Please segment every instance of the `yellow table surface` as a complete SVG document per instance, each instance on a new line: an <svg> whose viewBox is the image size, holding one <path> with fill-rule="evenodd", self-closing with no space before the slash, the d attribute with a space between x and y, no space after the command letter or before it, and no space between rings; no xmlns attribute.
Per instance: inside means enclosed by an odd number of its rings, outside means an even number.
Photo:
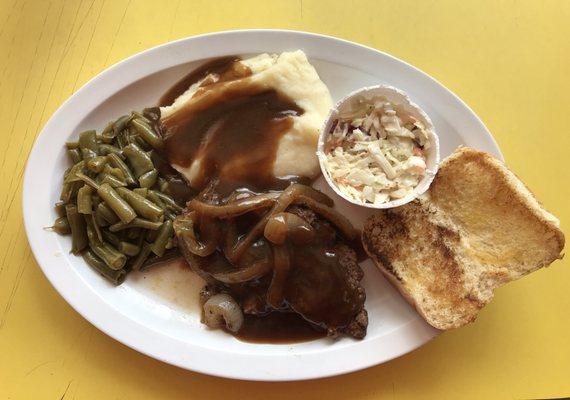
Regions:
<svg viewBox="0 0 570 400"><path fill-rule="evenodd" d="M225 380L178 369L135 352L98 331L71 308L47 282L30 251L22 223L21 194L23 169L35 138L52 113L84 83L110 65L147 48L179 38L214 31L243 28L282 28L311 31L341 37L383 50L426 71L464 99L492 131L510 167L525 181L547 208L560 218L564 230L570 223L570 158L570 1L313 1L309 0L257 1L206 0L152 1L48 1L0 0L0 338L0 399L274 399L305 398L340 399L544 398L570 396L570 262L569 258L498 290L494 301L486 307L474 324L442 335L416 351L380 366L339 377L296 383L260 383Z"/></svg>

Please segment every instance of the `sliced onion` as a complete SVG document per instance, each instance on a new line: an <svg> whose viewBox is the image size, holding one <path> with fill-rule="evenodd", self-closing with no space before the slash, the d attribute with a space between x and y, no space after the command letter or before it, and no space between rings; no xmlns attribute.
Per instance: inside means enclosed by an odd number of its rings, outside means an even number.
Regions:
<svg viewBox="0 0 570 400"><path fill-rule="evenodd" d="M325 205L331 207L334 205L334 201L327 195L309 186L297 184L296 192L298 196L305 196Z"/></svg>
<svg viewBox="0 0 570 400"><path fill-rule="evenodd" d="M206 216L201 216L199 223L200 230L199 230L202 241L206 246L212 246L216 247L221 242L222 238L222 231L220 225L220 220Z"/></svg>
<svg viewBox="0 0 570 400"><path fill-rule="evenodd" d="M226 284L241 283L260 278L270 272L273 267L273 263L267 259L259 260L243 268L234 271L212 274L212 277L217 280Z"/></svg>
<svg viewBox="0 0 570 400"><path fill-rule="evenodd" d="M288 228L284 213L278 213L269 218L264 228L264 237L270 242L277 245L281 245L285 242L287 238Z"/></svg>
<svg viewBox="0 0 570 400"><path fill-rule="evenodd" d="M269 219L264 229L264 235L267 240L274 244L279 245L283 244L288 237L296 244L300 245L311 243L315 236L314 230L308 222L293 213L284 212L282 213L277 213Z"/></svg>
<svg viewBox="0 0 570 400"><path fill-rule="evenodd" d="M267 302L272 308L278 309L282 307L284 299L284 287L290 268L290 262L289 253L285 245L276 245L273 246L274 262L273 276L267 294Z"/></svg>
<svg viewBox="0 0 570 400"><path fill-rule="evenodd" d="M265 193L267 194L258 195L237 200L225 205L216 205L210 204L194 199L188 203L188 208L196 211L202 215L215 218L225 219L239 216L252 211L269 207L274 204L279 195L278 193Z"/></svg>
<svg viewBox="0 0 570 400"><path fill-rule="evenodd" d="M193 211L186 214L176 217L173 223L175 233L180 242L183 242L188 251L200 257L205 257L213 253L216 249L217 245L216 241L212 240L202 243L196 238L195 228L197 217L196 213Z"/></svg>
<svg viewBox="0 0 570 400"><path fill-rule="evenodd" d="M322 217L328 220L335 225L346 239L353 240L359 235L358 230L355 229L347 218L332 208L322 204L309 197L303 196L297 196L292 203L306 206Z"/></svg>
<svg viewBox="0 0 570 400"><path fill-rule="evenodd" d="M202 265L204 258L196 255L189 249L187 241L180 238L178 238L178 247L183 256L186 260L191 269L203 279L209 282L215 282L209 273L203 270Z"/></svg>
<svg viewBox="0 0 570 400"><path fill-rule="evenodd" d="M307 186L299 184L292 184L282 192L269 212L267 212L257 224L251 229L249 233L240 240L227 255L229 260L234 263L238 261L248 247L250 247L259 237L263 232L268 221L272 217L276 214L284 211L290 206L297 197L302 195L307 198L312 199L314 203L319 204L320 200L328 204L333 204L332 199L320 192Z"/></svg>
<svg viewBox="0 0 570 400"><path fill-rule="evenodd" d="M236 221L233 219L229 219L224 227L225 237L224 235L223 246L222 250L224 254L227 259L231 259L230 256L232 254L233 248L236 244L238 240L238 235Z"/></svg>
<svg viewBox="0 0 570 400"><path fill-rule="evenodd" d="M203 307L204 315L204 323L211 328L218 328L224 326L230 331L236 333L242 327L244 319L243 312L235 300L227 294L218 294L213 296L205 302Z"/></svg>

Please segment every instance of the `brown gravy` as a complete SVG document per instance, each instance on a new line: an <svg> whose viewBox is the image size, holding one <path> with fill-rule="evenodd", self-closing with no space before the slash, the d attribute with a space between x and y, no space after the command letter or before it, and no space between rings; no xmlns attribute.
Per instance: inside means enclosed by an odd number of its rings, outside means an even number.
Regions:
<svg viewBox="0 0 570 400"><path fill-rule="evenodd" d="M162 120L162 131L165 138L165 151L169 162L188 168L197 159L201 160L199 171L191 183L194 188L201 189L212 179L219 179L219 189L228 192L241 187L262 191L270 189L281 189L290 182L274 178L273 167L279 142L284 133L290 128L293 122L291 117L302 114L303 110L292 101L276 91L253 83L247 78L252 72L243 68L236 67L235 58L229 59L225 58L218 62L214 61L194 72L181 81L186 87L204 78L204 74L212 74L202 84L190 102L170 116ZM180 82L163 97L169 100L182 90Z"/></svg>
<svg viewBox="0 0 570 400"><path fill-rule="evenodd" d="M159 101L158 106L162 107L170 105L193 84L201 80L209 74L222 75L227 80L231 80L229 75L224 76L234 62L239 60L239 58L235 56L228 56L226 57L216 58L195 69L185 76L170 88L167 92L163 94Z"/></svg>
<svg viewBox="0 0 570 400"><path fill-rule="evenodd" d="M264 343L283 344L303 342L319 339L326 336L325 332L321 330L317 330L311 326L300 316L294 313L280 313L274 312L262 317L246 314L243 326L237 334L233 335L241 341L256 343Z"/></svg>

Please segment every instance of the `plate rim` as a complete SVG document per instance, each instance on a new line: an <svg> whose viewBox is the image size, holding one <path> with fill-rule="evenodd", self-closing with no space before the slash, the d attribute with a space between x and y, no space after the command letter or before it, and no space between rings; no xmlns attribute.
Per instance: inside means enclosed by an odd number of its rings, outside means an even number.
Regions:
<svg viewBox="0 0 570 400"><path fill-rule="evenodd" d="M373 53L377 53L409 68L443 89L446 95L451 96L459 106L468 112L473 120L486 135L497 156L502 160L503 156L494 138L476 113L455 94L434 78L410 64L382 51L361 44L331 36L294 30L272 29L243 29L215 32L187 37L161 44L128 57L107 68L91 79L62 103L46 123L35 140L26 162L22 192L22 208L25 229L29 244L35 259L46 277L56 290L74 310L98 329L119 342L141 353L167 363L193 371L226 378L260 381L288 381L321 378L339 375L356 371L386 362L416 349L441 333L428 325L419 317L402 326L416 333L418 340L411 347L404 337L395 337L395 346L389 350L382 350L384 356L380 358L365 357L350 365L334 362L327 364L325 360L335 353L334 349L313 354L302 355L302 362L291 362L292 366L287 370L287 374L274 375L259 368L249 371L230 359L238 356L245 361L256 361L266 363L270 369L272 361L283 362L284 355L269 355L230 353L220 350L201 348L195 344L186 343L172 337L165 338L161 333L132 319L128 318L111 307L104 301L100 300L108 310L117 313L121 318L110 318L101 311L97 311L89 301L97 298L92 292L85 296L89 299L79 296L85 294L70 285L70 278L63 276L48 265L38 243L32 222L31 213L26 212L33 204L31 193L34 187L32 180L33 167L37 161L42 143L57 119L61 117L72 102L94 87L101 79L110 78L122 68L132 63L154 54L194 42L198 45L203 41L238 35L288 35L301 36L308 40L321 40L340 43L345 46L356 47ZM194 355L189 358L180 355L159 341L166 341L206 352L206 357ZM319 353L322 358L318 363L319 368L299 368L307 362L306 357L319 357ZM399 329L386 334L383 338L400 334ZM132 328L138 328L140 337L132 334ZM287 355L289 361L296 358ZM144 338L140 331L144 327Z"/></svg>

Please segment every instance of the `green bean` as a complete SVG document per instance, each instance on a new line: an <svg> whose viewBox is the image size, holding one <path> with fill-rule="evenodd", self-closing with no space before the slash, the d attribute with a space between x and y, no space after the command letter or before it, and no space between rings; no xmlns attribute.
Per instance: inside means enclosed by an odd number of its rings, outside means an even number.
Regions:
<svg viewBox="0 0 570 400"><path fill-rule="evenodd" d="M173 198L159 191L154 190L150 190L149 194L152 193L158 197L165 205L171 207L174 211L179 212L180 212L184 209L178 205Z"/></svg>
<svg viewBox="0 0 570 400"><path fill-rule="evenodd" d="M173 212L169 209L166 209L165 212L165 218L173 221L176 218L177 214Z"/></svg>
<svg viewBox="0 0 570 400"><path fill-rule="evenodd" d="M73 254L78 254L86 247L88 243L88 239L86 230L86 226L84 218L79 214L77 210L77 206L73 204L66 204L66 214L69 224L71 232L72 240L72 248L71 250Z"/></svg>
<svg viewBox="0 0 570 400"><path fill-rule="evenodd" d="M148 243L144 243L139 253L132 263L131 266L132 270L136 270L134 271L140 270L146 260L150 254L151 253L151 249L149 244Z"/></svg>
<svg viewBox="0 0 570 400"><path fill-rule="evenodd" d="M99 153L102 155L115 154L122 158L123 158L122 150L115 146L108 144L99 144Z"/></svg>
<svg viewBox="0 0 570 400"><path fill-rule="evenodd" d="M158 175L158 171L156 169L152 169L154 170L149 171L138 178L139 184L142 188L151 188L156 183Z"/></svg>
<svg viewBox="0 0 570 400"><path fill-rule="evenodd" d="M143 232L143 229L138 227L135 227L124 230L123 236L130 240L139 239L140 241L140 238L145 236Z"/></svg>
<svg viewBox="0 0 570 400"><path fill-rule="evenodd" d="M65 207L65 203L63 202L57 202L54 208L58 217L61 217L66 215Z"/></svg>
<svg viewBox="0 0 570 400"><path fill-rule="evenodd" d="M64 182L61 193L60 198L64 203L70 203L72 200L76 195L79 189L82 185L82 182Z"/></svg>
<svg viewBox="0 0 570 400"><path fill-rule="evenodd" d="M66 146L67 149L78 149L80 147L79 142L66 142L65 146Z"/></svg>
<svg viewBox="0 0 570 400"><path fill-rule="evenodd" d="M62 216L58 218L57 218L54 223L52 227L50 227L53 231L61 235L66 235L71 233L71 229L69 223L69 222L66 216Z"/></svg>
<svg viewBox="0 0 570 400"><path fill-rule="evenodd" d="M109 162L115 167L121 170L121 171L125 177L125 182L129 185L133 185L135 184L135 180L133 175L129 168L117 154L112 153L107 156L109 158Z"/></svg>
<svg viewBox="0 0 570 400"><path fill-rule="evenodd" d="M154 166L149 155L144 152L139 146L134 143L131 143L123 148L123 153L127 158L137 178L146 173L153 170Z"/></svg>
<svg viewBox="0 0 570 400"><path fill-rule="evenodd" d="M159 229L163 222L155 222L144 219L136 217L130 223L119 222L110 226L109 229L112 232L117 232L125 229L136 228L141 228L145 229L154 230Z"/></svg>
<svg viewBox="0 0 570 400"><path fill-rule="evenodd" d="M102 201L99 196L95 193L92 196L93 211L94 210L97 208L97 207Z"/></svg>
<svg viewBox="0 0 570 400"><path fill-rule="evenodd" d="M99 175L99 177L101 184L106 183L110 185L110 186L114 188L123 187L127 186L125 182L110 174L109 174L104 173Z"/></svg>
<svg viewBox="0 0 570 400"><path fill-rule="evenodd" d="M135 118L141 120L146 123L149 124L151 124L151 121L147 118L141 113L137 111L132 111L131 113L134 119Z"/></svg>
<svg viewBox="0 0 570 400"><path fill-rule="evenodd" d="M110 121L106 126L101 133L101 139L105 144L109 144L113 142L115 135L113 128L114 123ZM100 153L101 151L101 146L100 148Z"/></svg>
<svg viewBox="0 0 570 400"><path fill-rule="evenodd" d="M96 132L95 130L89 130L82 132L79 134L79 138L78 142L80 148L87 148L95 152L97 151L97 147Z"/></svg>
<svg viewBox="0 0 570 400"><path fill-rule="evenodd" d="M140 195L141 196L146 198L148 194L148 189L146 188L135 188L134 187L133 192Z"/></svg>
<svg viewBox="0 0 570 400"><path fill-rule="evenodd" d="M93 130L89 130L79 134L79 146L82 152L83 159L87 160L88 159L97 156L98 147L97 142L96 132Z"/></svg>
<svg viewBox="0 0 570 400"><path fill-rule="evenodd" d="M117 248L119 248L121 241L119 237L113 233L112 233L107 230L102 230L102 233L104 240L108 242Z"/></svg>
<svg viewBox="0 0 570 400"><path fill-rule="evenodd" d="M67 183L63 182L62 189L60 195L60 199L64 204L70 202L72 197L72 192L74 183Z"/></svg>
<svg viewBox="0 0 570 400"><path fill-rule="evenodd" d="M92 228L95 232L97 239L101 242L103 242L103 238L101 230L99 226L96 222L94 213L90 215L85 215L86 222L88 229L88 233L89 231L89 227L93 227Z"/></svg>
<svg viewBox="0 0 570 400"><path fill-rule="evenodd" d="M158 234L154 242L151 246L152 252L158 256L164 255L166 245L169 239L174 233L172 221L168 220L163 223L161 227L158 231Z"/></svg>
<svg viewBox="0 0 570 400"><path fill-rule="evenodd" d="M162 138L152 129L153 128L141 119L133 119L131 122L131 126L136 129L140 136L154 148L159 150L163 148L164 144Z"/></svg>
<svg viewBox="0 0 570 400"><path fill-rule="evenodd" d="M81 173L82 172L85 165L85 161L80 161L71 167L67 173L64 179L64 182L76 182L81 180L78 176L77 178L77 173Z"/></svg>
<svg viewBox="0 0 570 400"><path fill-rule="evenodd" d="M131 115L124 115L117 119L113 124L113 132L116 137L119 133L123 131L132 117Z"/></svg>
<svg viewBox="0 0 570 400"><path fill-rule="evenodd" d="M110 224L113 224L119 221L118 217L114 212L106 203L102 202L97 207L97 211L102 217L104 219Z"/></svg>
<svg viewBox="0 0 570 400"><path fill-rule="evenodd" d="M140 249L137 245L127 242L123 241L119 243L118 250L124 254L128 256L135 256L139 253Z"/></svg>
<svg viewBox="0 0 570 400"><path fill-rule="evenodd" d="M91 220L86 220L86 228L90 249L108 265L111 269L118 270L123 268L126 262L126 256L120 252L110 244L99 239L97 234L95 225L93 224Z"/></svg>
<svg viewBox="0 0 570 400"><path fill-rule="evenodd" d="M165 247L168 250L177 247L177 244L174 238L175 237L170 237L167 242L167 243Z"/></svg>
<svg viewBox="0 0 570 400"><path fill-rule="evenodd" d="M117 135L116 140L116 145L122 150L125 146L129 144L129 143L127 135L128 132L122 131Z"/></svg>
<svg viewBox="0 0 570 400"><path fill-rule="evenodd" d="M158 177L158 186L161 192L165 193L168 192L169 187L168 183L164 178L160 177Z"/></svg>
<svg viewBox="0 0 570 400"><path fill-rule="evenodd" d="M166 205L156 193L155 191L151 190L149 190L146 197L161 208L166 209Z"/></svg>
<svg viewBox="0 0 570 400"><path fill-rule="evenodd" d="M162 209L144 197L128 189L124 188L117 188L116 190L119 195L136 211L138 215L153 221L157 221L164 213Z"/></svg>
<svg viewBox="0 0 570 400"><path fill-rule="evenodd" d="M106 204L111 208L124 224L126 224L132 221L136 218L136 213L130 205L123 199L119 195L109 184L105 183L99 186L99 188L97 192Z"/></svg>
<svg viewBox="0 0 570 400"><path fill-rule="evenodd" d="M82 159L82 154L80 150L75 148L73 149L68 149L67 152L71 159L74 164L75 164L81 161Z"/></svg>
<svg viewBox="0 0 570 400"><path fill-rule="evenodd" d="M144 236L146 241L150 243L152 243L155 241L158 234L158 230L147 230L145 235Z"/></svg>
<svg viewBox="0 0 570 400"><path fill-rule="evenodd" d="M93 251L89 250L83 253L83 258L87 264L93 268L112 283L116 285L119 285L123 283L126 277L126 270L122 269L116 270L109 268Z"/></svg>
<svg viewBox="0 0 570 400"><path fill-rule="evenodd" d="M64 181L65 183L65 180L68 176L73 166L71 166L69 167L65 170L63 174Z"/></svg>
<svg viewBox="0 0 570 400"><path fill-rule="evenodd" d="M75 174L80 180L91 187L96 190L99 190L100 185L91 178L86 175L82 173L79 172Z"/></svg>
<svg viewBox="0 0 570 400"><path fill-rule="evenodd" d="M125 266L126 262L126 256L109 244L104 242L99 242L93 241L89 243L89 245L91 250L99 257L103 260L108 267L114 270L120 270Z"/></svg>
<svg viewBox="0 0 570 400"><path fill-rule="evenodd" d="M110 223L105 219L100 210L99 205L95 207L94 208L95 212L94 213L95 217L95 221L98 226L102 227L106 227L110 225Z"/></svg>
<svg viewBox="0 0 570 400"><path fill-rule="evenodd" d="M92 195L93 190L90 186L85 185L79 189L77 197L77 209L80 214L91 214L93 209L92 204L91 193Z"/></svg>
<svg viewBox="0 0 570 400"><path fill-rule="evenodd" d="M89 149L83 148L82 150L81 148L81 153L82 157L84 160L88 160L97 156L97 153Z"/></svg>
<svg viewBox="0 0 570 400"><path fill-rule="evenodd" d="M152 150L152 148L140 135L136 135L135 137L134 135L134 143L135 143L142 149L146 152L147 151Z"/></svg>
<svg viewBox="0 0 570 400"><path fill-rule="evenodd" d="M86 167L91 171L96 173L100 173L104 168L108 161L107 157L103 156L97 156L90 159L86 162Z"/></svg>
<svg viewBox="0 0 570 400"><path fill-rule="evenodd" d="M111 167L111 166L107 164L103 169L103 173L109 174L114 176L122 181L125 181L125 176L121 170L122 169Z"/></svg>

